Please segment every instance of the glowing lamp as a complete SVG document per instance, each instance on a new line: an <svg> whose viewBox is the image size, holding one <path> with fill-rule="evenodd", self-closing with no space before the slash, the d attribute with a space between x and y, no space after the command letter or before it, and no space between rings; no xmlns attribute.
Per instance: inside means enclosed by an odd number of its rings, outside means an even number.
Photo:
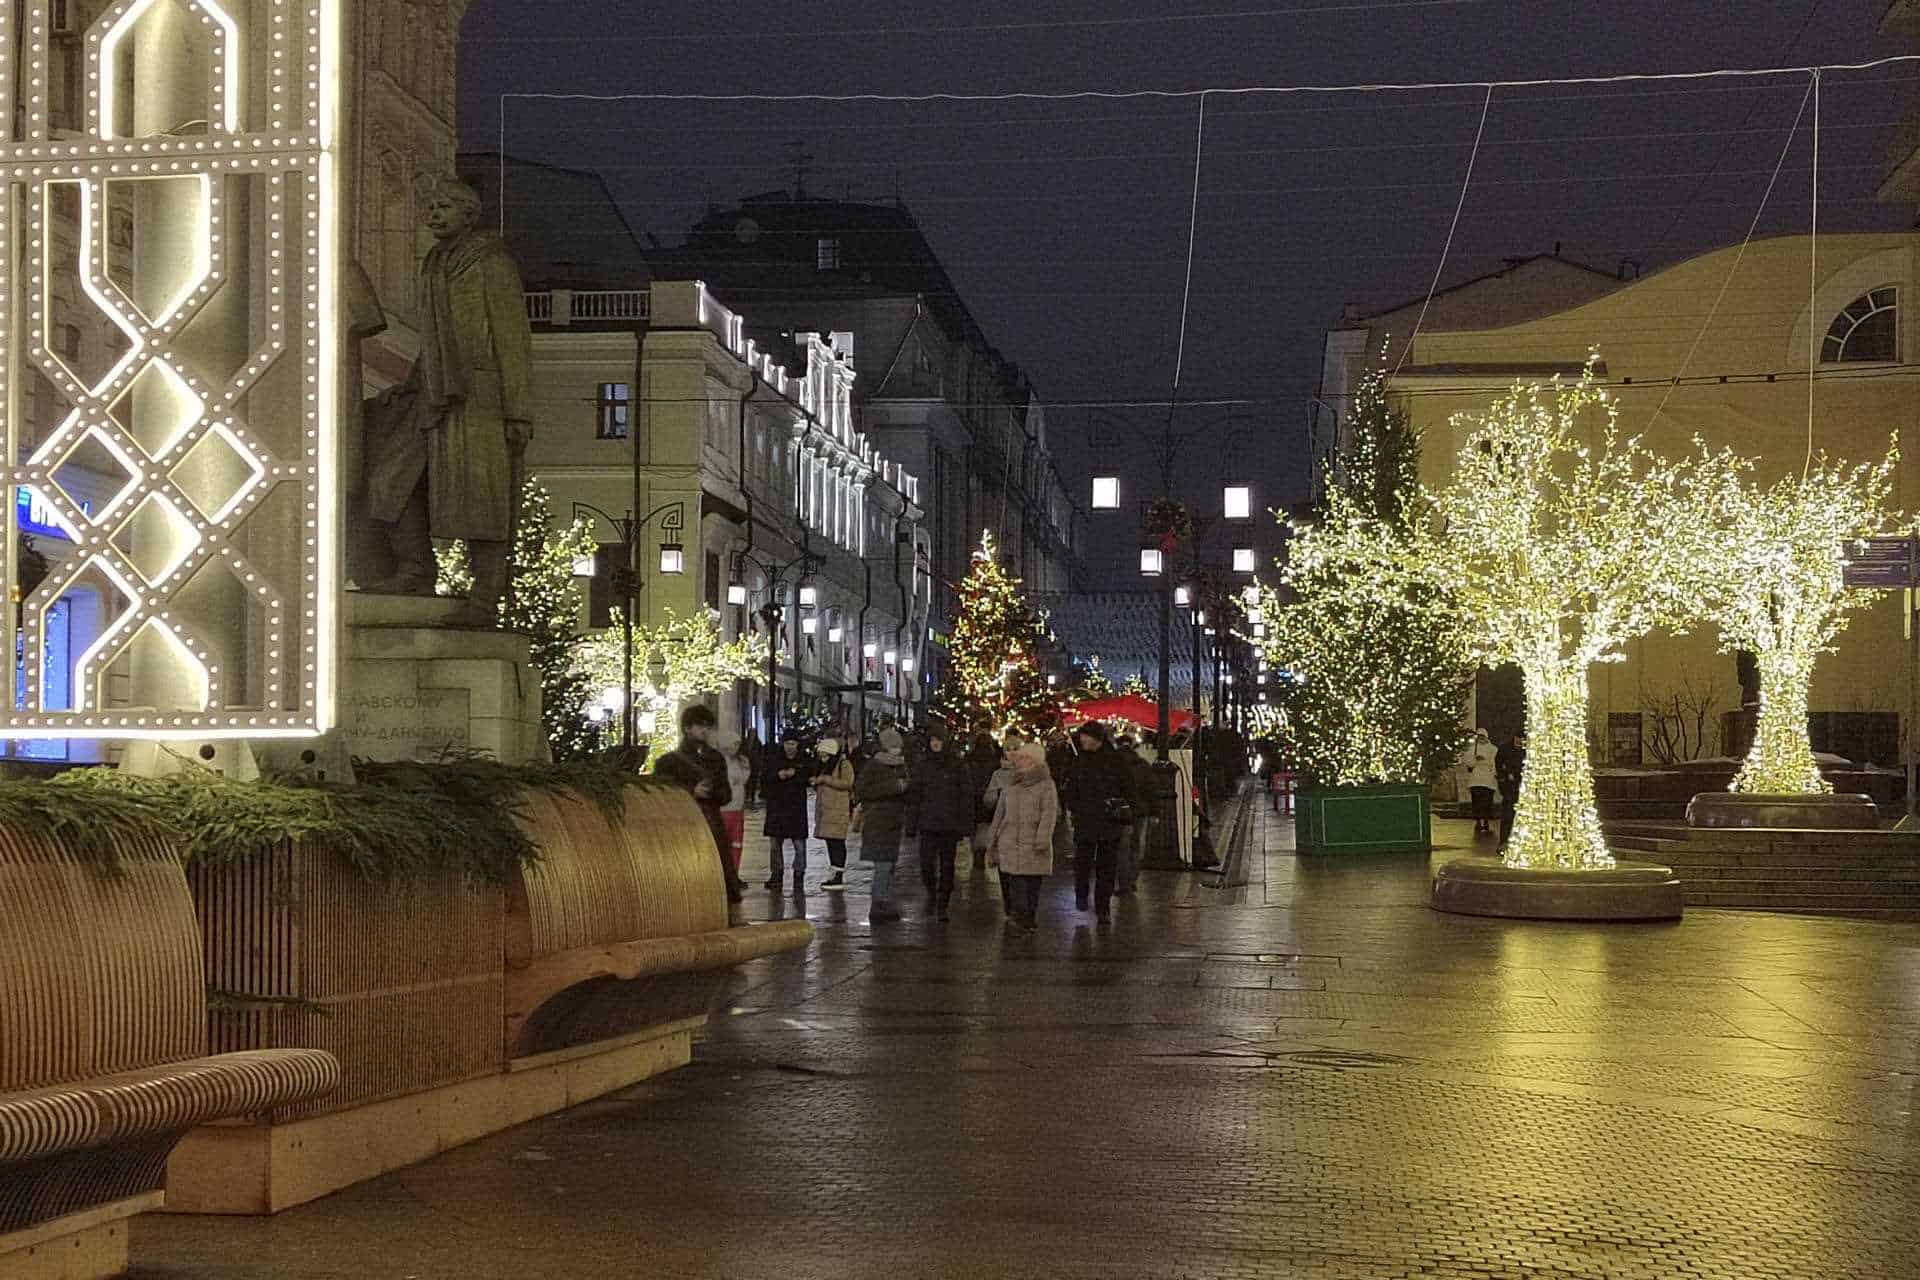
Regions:
<svg viewBox="0 0 1920 1280"><path fill-rule="evenodd" d="M683 574L684 568L683 545L676 543L662 543L660 547L659 570L662 574L673 575Z"/></svg>
<svg viewBox="0 0 1920 1280"><path fill-rule="evenodd" d="M1239 573L1252 573L1256 571L1255 550L1250 547L1235 547L1232 553L1232 559L1233 571Z"/></svg>
<svg viewBox="0 0 1920 1280"><path fill-rule="evenodd" d="M863 657L870 659L874 658L878 652L876 643L869 642L862 645L862 651Z"/></svg>
<svg viewBox="0 0 1920 1280"><path fill-rule="evenodd" d="M1157 577L1162 574L1164 561L1163 552L1156 546L1143 546L1140 551L1140 572L1145 577Z"/></svg>
<svg viewBox="0 0 1920 1280"><path fill-rule="evenodd" d="M812 635L816 633L818 628L818 620L811 617L802 619L801 626L803 634Z"/></svg>
<svg viewBox="0 0 1920 1280"><path fill-rule="evenodd" d="M1251 502L1250 487L1242 485L1225 486L1223 493L1224 517L1230 519L1245 519L1251 516Z"/></svg>
<svg viewBox="0 0 1920 1280"><path fill-rule="evenodd" d="M836 625L828 628L827 638L829 642L837 644L842 642L844 633L842 627Z"/></svg>
<svg viewBox="0 0 1920 1280"><path fill-rule="evenodd" d="M1185 585L1175 587L1174 602L1177 606L1184 607L1189 606L1191 602L1191 593Z"/></svg>
<svg viewBox="0 0 1920 1280"><path fill-rule="evenodd" d="M896 664L897 660L897 652L894 650L888 650L884 652L883 660L884 664L891 666Z"/></svg>
<svg viewBox="0 0 1920 1280"><path fill-rule="evenodd" d="M1117 476L1095 476L1092 482L1092 508L1096 510L1114 510L1119 508L1119 481Z"/></svg>
<svg viewBox="0 0 1920 1280"><path fill-rule="evenodd" d="M743 605L747 603L748 596L747 587L743 583L735 582L729 584L727 590L727 602L732 605Z"/></svg>
<svg viewBox="0 0 1920 1280"><path fill-rule="evenodd" d="M912 673L915 668L915 660L910 656L901 660L900 667L903 672Z"/></svg>
<svg viewBox="0 0 1920 1280"><path fill-rule="evenodd" d="M1195 616L1195 623L1204 627L1206 623L1206 614L1204 610L1197 610ZM1207 634L1212 634L1210 629Z"/></svg>
<svg viewBox="0 0 1920 1280"><path fill-rule="evenodd" d="M810 584L802 584L799 589L799 605L804 608L814 608L817 603L817 588Z"/></svg>
<svg viewBox="0 0 1920 1280"><path fill-rule="evenodd" d="M1047 681L1050 688L1058 685L1058 678L1057 674L1048 674Z"/></svg>
<svg viewBox="0 0 1920 1280"><path fill-rule="evenodd" d="M571 567L574 578L589 579L596 576L597 565L596 556L590 552L573 558Z"/></svg>

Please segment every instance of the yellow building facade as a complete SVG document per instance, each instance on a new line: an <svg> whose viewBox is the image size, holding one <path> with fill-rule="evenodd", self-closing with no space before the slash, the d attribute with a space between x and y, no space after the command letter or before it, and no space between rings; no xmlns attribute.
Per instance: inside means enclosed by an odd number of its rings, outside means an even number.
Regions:
<svg viewBox="0 0 1920 1280"><path fill-rule="evenodd" d="M1907 323L1903 308L1915 298L1917 233L1779 237L1701 255L1567 309L1504 327L1418 333L1392 386L1424 435L1423 480L1436 488L1447 481L1470 426L1464 416L1481 411L1516 381L1577 375L1590 350L1599 351L1601 379L1617 397L1621 427L1659 452L1683 456L1696 437L1756 459L1756 480L1765 484L1801 469L1810 449L1855 462L1878 459L1896 437L1903 452L1895 490L1901 509L1920 510L1920 329ZM1596 755L1603 764L1656 763L1671 755L1672 711L1707 726L1706 737L1686 754L1709 757L1738 746L1721 740L1722 719L1742 703L1734 657L1721 653L1711 627L1690 635L1655 634L1627 645L1624 661L1595 667L1590 674ZM1892 764L1898 731L1886 713L1902 713L1909 704L1903 598L1896 593L1863 603L1834 653L1822 657L1811 688L1816 746ZM1342 372L1355 381L1378 360L1378 349L1361 354Z"/></svg>

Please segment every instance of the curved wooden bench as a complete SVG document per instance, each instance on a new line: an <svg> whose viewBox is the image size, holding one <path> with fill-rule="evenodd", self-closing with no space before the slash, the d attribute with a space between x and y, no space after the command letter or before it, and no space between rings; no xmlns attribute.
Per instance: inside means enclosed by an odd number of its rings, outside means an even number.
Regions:
<svg viewBox="0 0 1920 1280"><path fill-rule="evenodd" d="M808 946L813 929L802 919L729 928L725 887L709 828L694 802L677 788L628 788L624 822L614 822L585 799L560 793L530 796L527 821L542 850L541 862L509 887L505 944L504 1039L509 1059L526 1058L706 1015L734 965Z"/></svg>
<svg viewBox="0 0 1920 1280"><path fill-rule="evenodd" d="M124 845L125 872L112 875L85 864L44 840L0 830L0 1274L113 1275L126 1268L125 1217L161 1204L168 1153L188 1130L208 1120L257 1113L326 1093L338 1080L338 1064L330 1054L297 1048L207 1056L207 1012L199 930L184 872L173 852L158 842Z"/></svg>

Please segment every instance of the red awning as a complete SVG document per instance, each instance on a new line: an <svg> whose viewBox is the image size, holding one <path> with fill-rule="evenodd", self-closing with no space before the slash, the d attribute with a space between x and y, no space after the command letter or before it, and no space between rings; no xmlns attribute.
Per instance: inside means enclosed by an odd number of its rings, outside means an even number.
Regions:
<svg viewBox="0 0 1920 1280"><path fill-rule="evenodd" d="M1109 697L1080 702L1067 710L1063 719L1069 727L1091 720L1124 720L1147 729L1157 730L1159 721L1158 704L1144 697L1133 694L1122 694ZM1191 710L1169 708L1169 727L1174 731L1190 728L1195 722Z"/></svg>

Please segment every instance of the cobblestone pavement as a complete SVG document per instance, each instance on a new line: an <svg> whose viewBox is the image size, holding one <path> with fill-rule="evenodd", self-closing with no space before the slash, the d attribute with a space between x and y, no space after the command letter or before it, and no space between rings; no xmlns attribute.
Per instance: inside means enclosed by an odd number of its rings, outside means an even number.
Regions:
<svg viewBox="0 0 1920 1280"><path fill-rule="evenodd" d="M861 869L849 894L749 895L755 918L806 913L819 930L813 950L745 969L691 1067L265 1221L141 1218L132 1233L139 1280L314 1278L726 1277L730 1280L892 1277L1920 1277L1920 1148L1912 1115L1920 1050L1920 925L1697 911L1675 925L1597 927L1512 923L1437 915L1424 905L1424 865L1404 860L1297 861L1287 823L1260 812L1242 884L1151 872L1106 927L1073 912L1070 878L1051 881L1037 937L1007 934L985 872L963 880L950 925L928 923L914 893L905 924L869 929Z"/></svg>

